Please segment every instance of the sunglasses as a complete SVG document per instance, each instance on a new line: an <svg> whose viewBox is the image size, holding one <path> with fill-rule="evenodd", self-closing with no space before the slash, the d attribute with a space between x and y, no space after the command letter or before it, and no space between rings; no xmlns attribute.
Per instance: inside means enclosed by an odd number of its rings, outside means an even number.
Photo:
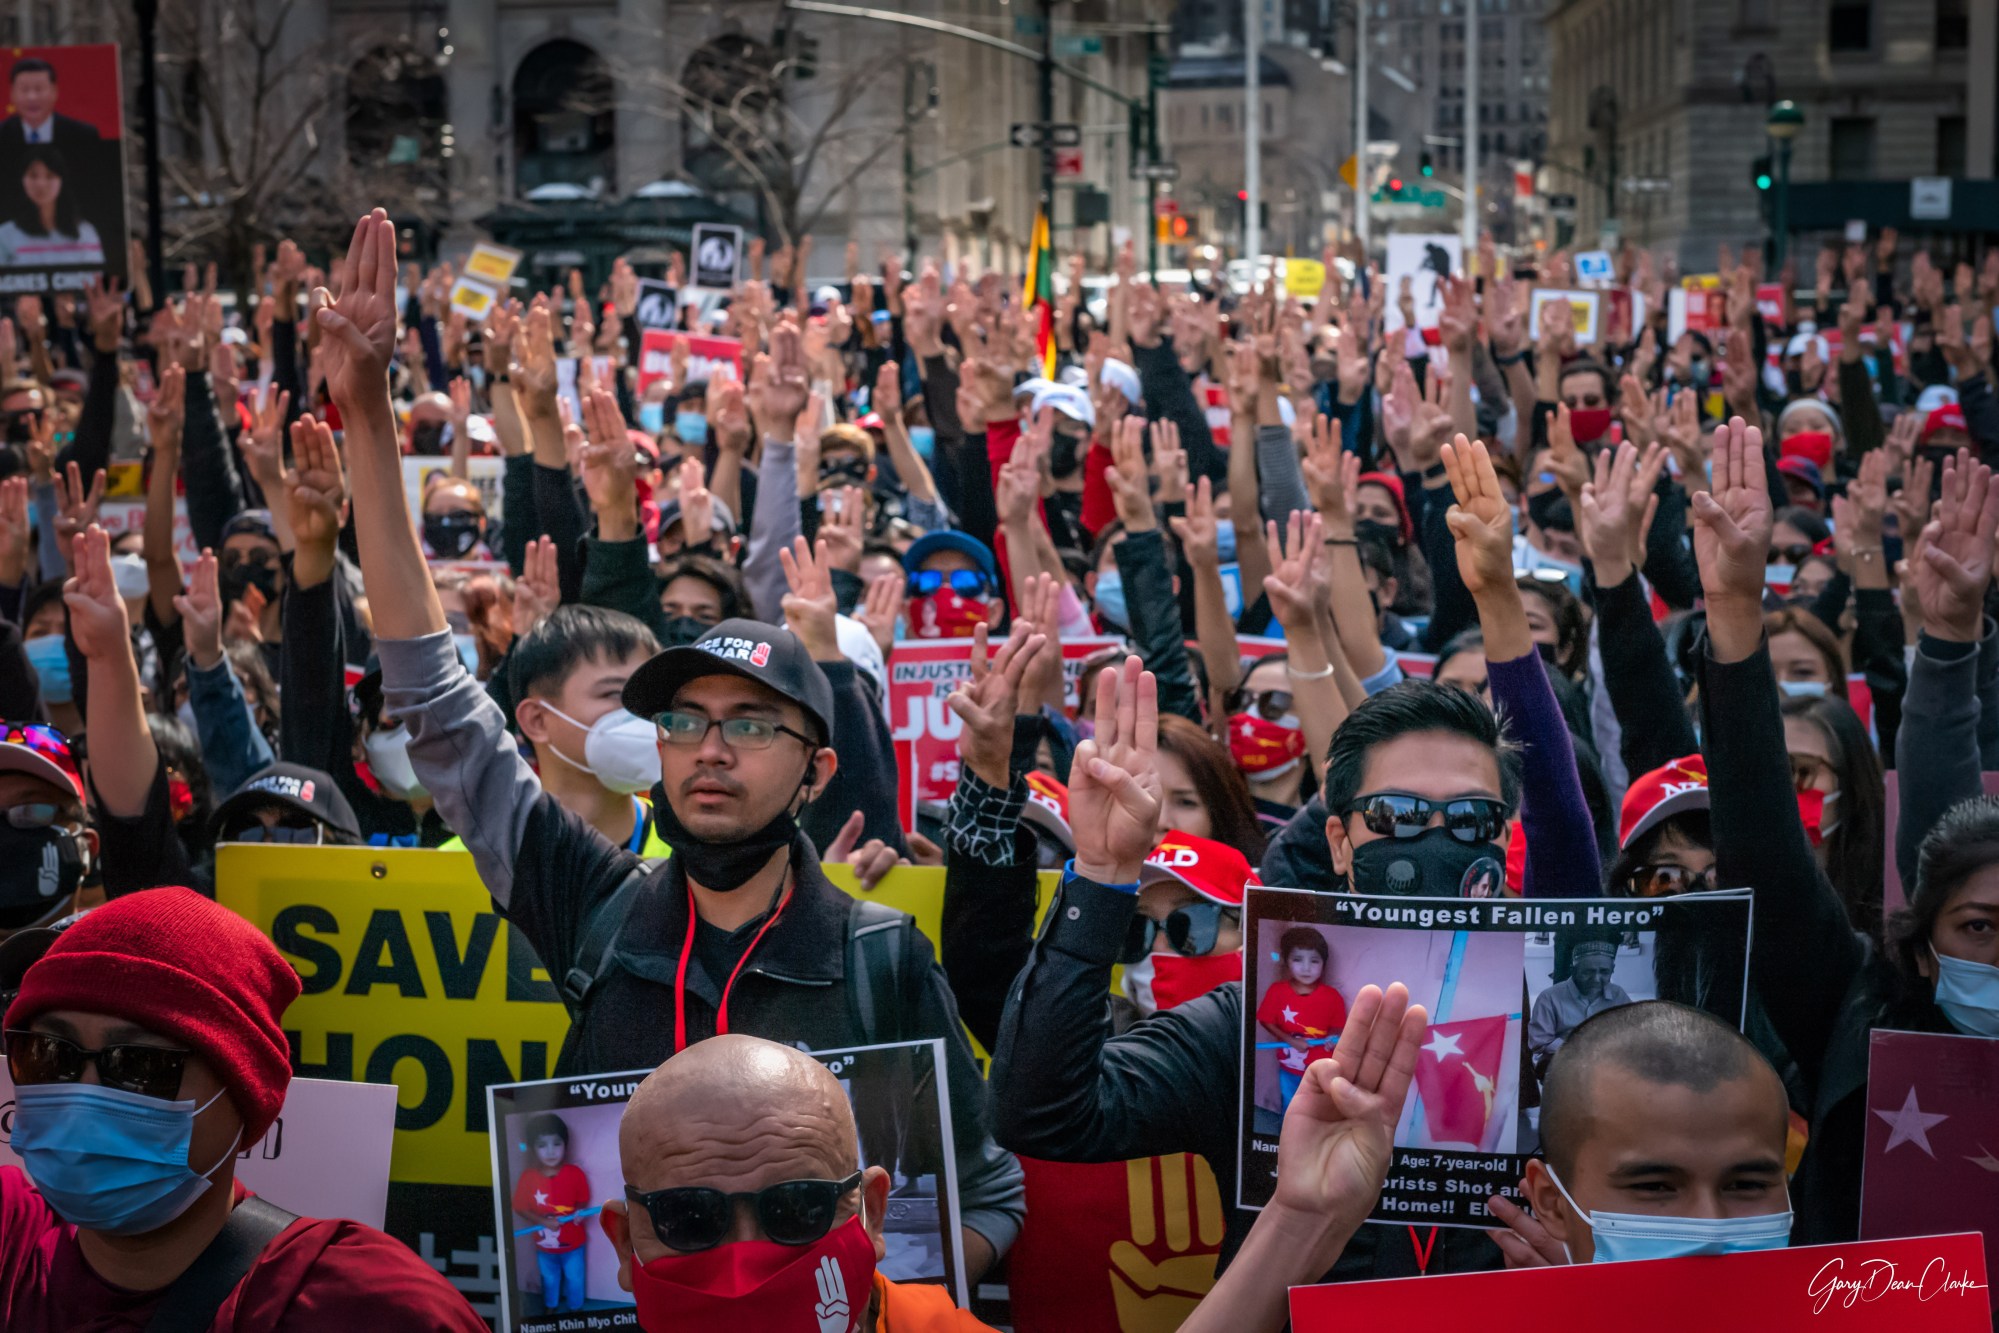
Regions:
<svg viewBox="0 0 1999 1333"><path fill-rule="evenodd" d="M267 827L259 821L254 821L233 832L226 832L218 841L226 842L317 845L323 842L323 831L317 821L300 825L281 823Z"/></svg>
<svg viewBox="0 0 1999 1333"><path fill-rule="evenodd" d="M117 1044L91 1051L61 1036L28 1030L8 1029L4 1034L9 1073L16 1085L79 1082L87 1064L95 1064L102 1084L146 1096L171 1100L178 1092L189 1051L142 1044Z"/></svg>
<svg viewBox="0 0 1999 1333"><path fill-rule="evenodd" d="M703 744L710 729L720 728L724 743L732 749L759 750L770 748L779 734L791 735L813 750L819 748L816 741L781 724L758 718L711 719L688 713L669 711L656 715L654 722L665 734L667 743L679 747L691 747Z"/></svg>
<svg viewBox="0 0 1999 1333"><path fill-rule="evenodd" d="M1127 965L1138 963L1151 953L1156 939L1162 931L1174 951L1185 956L1206 956L1215 950L1222 923L1238 919L1236 911L1214 902L1200 901L1175 909L1161 922L1138 913L1131 918L1119 961Z"/></svg>
<svg viewBox="0 0 1999 1333"><path fill-rule="evenodd" d="M1436 801L1401 793L1374 793L1357 797L1350 812L1358 815L1371 833L1408 840L1423 834L1434 816L1442 814L1444 828L1457 840L1467 843L1496 841L1507 825L1508 816L1504 801L1475 797Z"/></svg>
<svg viewBox="0 0 1999 1333"><path fill-rule="evenodd" d="M1282 690L1253 691L1239 691L1234 695L1232 711L1249 713L1268 721L1278 721L1294 712L1294 697L1291 692Z"/></svg>
<svg viewBox="0 0 1999 1333"><path fill-rule="evenodd" d="M35 802L10 806L5 810L6 822L16 829L37 829L52 827L62 815L62 809L55 804Z"/></svg>
<svg viewBox="0 0 1999 1333"><path fill-rule="evenodd" d="M990 582L982 572L969 570L953 571L947 575L939 571L927 570L910 574L907 581L908 596L919 597L935 594L948 583L952 591L965 598L986 597L990 590Z"/></svg>
<svg viewBox="0 0 1999 1333"><path fill-rule="evenodd" d="M1811 544L1800 543L1770 548L1766 555L1766 565L1789 564L1794 566L1801 563L1815 552Z"/></svg>
<svg viewBox="0 0 1999 1333"><path fill-rule="evenodd" d="M858 1170L842 1181L809 1179L780 1182L758 1191L730 1193L706 1187L677 1187L643 1193L628 1185L626 1199L645 1208L660 1243L678 1252L699 1252L715 1248L728 1237L738 1203L749 1203L766 1238L779 1244L801 1246L817 1242L831 1230L841 1198L859 1186L864 1174Z"/></svg>
<svg viewBox="0 0 1999 1333"><path fill-rule="evenodd" d="M1631 873L1628 881L1634 896L1650 898L1709 891L1715 888L1715 875L1712 869L1696 872L1677 865L1661 864L1639 867Z"/></svg>

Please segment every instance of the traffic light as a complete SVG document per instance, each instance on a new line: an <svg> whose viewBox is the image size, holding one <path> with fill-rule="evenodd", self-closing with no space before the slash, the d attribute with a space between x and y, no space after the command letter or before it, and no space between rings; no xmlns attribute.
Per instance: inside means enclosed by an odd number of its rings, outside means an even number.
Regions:
<svg viewBox="0 0 1999 1333"><path fill-rule="evenodd" d="M1756 191L1763 192L1770 190L1773 183L1772 160L1768 154L1753 159L1751 166L1751 175Z"/></svg>
<svg viewBox="0 0 1999 1333"><path fill-rule="evenodd" d="M1435 169L1432 154L1424 150L1420 155L1419 171L1421 175L1427 178L1435 176Z"/></svg>
<svg viewBox="0 0 1999 1333"><path fill-rule="evenodd" d="M1388 189L1391 195L1397 195L1403 190L1403 181L1397 177L1391 177L1388 183Z"/></svg>

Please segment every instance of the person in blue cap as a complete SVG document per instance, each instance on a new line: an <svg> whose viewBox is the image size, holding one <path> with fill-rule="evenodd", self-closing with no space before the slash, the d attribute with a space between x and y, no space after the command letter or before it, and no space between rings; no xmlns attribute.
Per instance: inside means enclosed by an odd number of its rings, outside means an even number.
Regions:
<svg viewBox="0 0 1999 1333"><path fill-rule="evenodd" d="M996 630L1000 628L1004 612L997 566L993 553L984 543L966 533L949 530L928 534L911 545L902 559L908 576L905 620L910 638L971 638L977 624L983 621Z"/></svg>

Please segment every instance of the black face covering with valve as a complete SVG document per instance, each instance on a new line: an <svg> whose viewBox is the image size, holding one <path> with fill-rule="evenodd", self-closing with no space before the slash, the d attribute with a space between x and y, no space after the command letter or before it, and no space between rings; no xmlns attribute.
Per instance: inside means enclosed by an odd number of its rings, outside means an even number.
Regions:
<svg viewBox="0 0 1999 1333"><path fill-rule="evenodd" d="M1412 839L1383 837L1355 846L1349 878L1353 892L1368 895L1438 897L1499 896L1504 882L1504 851L1490 842L1465 843L1447 829L1433 826Z"/></svg>
<svg viewBox="0 0 1999 1333"><path fill-rule="evenodd" d="M681 861L687 877L700 887L717 892L731 892L743 886L768 864L775 852L792 844L800 831L797 818L805 803L783 808L760 828L723 844L700 839L683 824L671 806L662 781L652 787L652 816L662 839L672 847L675 858ZM810 761L797 789L802 793L812 779Z"/></svg>
<svg viewBox="0 0 1999 1333"><path fill-rule="evenodd" d="M16 928L40 919L77 890L87 868L82 842L74 832L58 827L19 828L0 816L0 929Z"/></svg>

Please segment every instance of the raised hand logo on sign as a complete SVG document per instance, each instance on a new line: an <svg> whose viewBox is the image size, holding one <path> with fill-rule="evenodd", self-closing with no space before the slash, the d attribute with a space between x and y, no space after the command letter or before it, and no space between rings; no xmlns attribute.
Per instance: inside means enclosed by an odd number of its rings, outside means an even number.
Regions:
<svg viewBox="0 0 1999 1333"><path fill-rule="evenodd" d="M698 224L693 228L692 248L694 267L693 284L698 287L724 289L732 287L737 282L742 246L742 231L740 227L715 224Z"/></svg>

